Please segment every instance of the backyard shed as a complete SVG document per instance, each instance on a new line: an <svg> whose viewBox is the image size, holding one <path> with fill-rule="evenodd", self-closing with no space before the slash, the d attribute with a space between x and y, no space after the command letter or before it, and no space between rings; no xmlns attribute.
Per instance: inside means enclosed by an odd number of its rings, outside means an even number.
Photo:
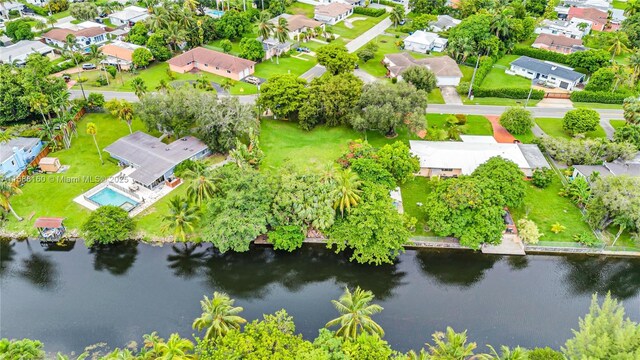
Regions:
<svg viewBox="0 0 640 360"><path fill-rule="evenodd" d="M52 157L43 157L39 162L38 164L40 168L43 172L56 172L61 168L61 164L58 158Z"/></svg>

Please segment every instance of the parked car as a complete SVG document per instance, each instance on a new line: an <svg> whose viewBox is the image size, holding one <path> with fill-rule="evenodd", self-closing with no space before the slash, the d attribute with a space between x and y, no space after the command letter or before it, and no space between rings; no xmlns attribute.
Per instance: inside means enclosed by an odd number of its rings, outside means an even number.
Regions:
<svg viewBox="0 0 640 360"><path fill-rule="evenodd" d="M253 76L249 76L244 79L245 82L255 85L259 85L261 82L259 78Z"/></svg>
<svg viewBox="0 0 640 360"><path fill-rule="evenodd" d="M310 52L310 49L306 47L300 47L296 49L298 50L296 51L300 52L304 52L306 53Z"/></svg>
<svg viewBox="0 0 640 360"><path fill-rule="evenodd" d="M85 70L91 70L96 69L96 65L92 63L86 63L82 65L82 69Z"/></svg>
<svg viewBox="0 0 640 360"><path fill-rule="evenodd" d="M35 11L33 9L26 7L25 6L22 10L22 13L25 14L35 14Z"/></svg>

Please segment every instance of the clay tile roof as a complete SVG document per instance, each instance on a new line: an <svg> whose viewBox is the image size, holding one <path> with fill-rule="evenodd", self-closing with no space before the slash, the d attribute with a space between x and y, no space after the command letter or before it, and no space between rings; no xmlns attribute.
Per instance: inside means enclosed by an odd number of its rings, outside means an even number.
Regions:
<svg viewBox="0 0 640 360"><path fill-rule="evenodd" d="M99 49L103 52L103 54L121 59L128 61L132 61L132 55L136 47L137 48L141 46L129 47L119 46L120 43L112 43L103 46Z"/></svg>
<svg viewBox="0 0 640 360"><path fill-rule="evenodd" d="M74 31L68 29L54 28L43 35L44 38L47 38L63 42L66 41L66 36L70 34L74 34L75 35Z"/></svg>
<svg viewBox="0 0 640 360"><path fill-rule="evenodd" d="M198 62L200 64L206 64L210 67L216 67L238 73L255 65L255 62L220 52L201 47L197 47L170 59L166 62L172 65L181 67L185 66L194 61Z"/></svg>
<svg viewBox="0 0 640 360"><path fill-rule="evenodd" d="M546 34L540 34L533 43L536 44L544 44L549 46L553 45L558 46L569 47L576 46L580 46L583 44L581 39L575 39L563 36L558 35Z"/></svg>
<svg viewBox="0 0 640 360"><path fill-rule="evenodd" d="M320 15L332 17L336 17L349 11L353 8L351 5L340 3L332 3L325 5L320 5L316 6L314 12L316 15Z"/></svg>
<svg viewBox="0 0 640 360"><path fill-rule="evenodd" d="M287 21L287 27L290 32L296 31L300 29L305 27L310 28L314 28L322 25L324 23L309 18L303 15L292 15L283 14L269 21L277 25L279 17L284 17Z"/></svg>
<svg viewBox="0 0 640 360"><path fill-rule="evenodd" d="M591 8L571 7L568 13L570 17L576 17L601 23L607 23L608 13L595 8Z"/></svg>
<svg viewBox="0 0 640 360"><path fill-rule="evenodd" d="M58 228L62 226L62 221L63 223L64 218L42 217L41 217L35 220L34 227L39 228Z"/></svg>

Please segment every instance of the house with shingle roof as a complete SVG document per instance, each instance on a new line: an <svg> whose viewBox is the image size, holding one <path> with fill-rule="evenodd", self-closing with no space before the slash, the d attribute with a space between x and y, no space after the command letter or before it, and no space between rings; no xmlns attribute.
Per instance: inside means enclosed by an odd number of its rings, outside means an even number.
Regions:
<svg viewBox="0 0 640 360"><path fill-rule="evenodd" d="M204 71L235 80L240 80L254 73L256 62L201 47L197 47L182 54L175 56L167 61L171 70L180 73L184 73L196 70Z"/></svg>
<svg viewBox="0 0 640 360"><path fill-rule="evenodd" d="M149 14L147 9L137 6L127 6L121 10L113 13L109 15L109 19L111 23L117 26L131 26L138 22L142 21L148 18Z"/></svg>
<svg viewBox="0 0 640 360"><path fill-rule="evenodd" d="M453 59L448 56L443 56L420 59L416 59L407 53L396 53L394 54L386 54L382 60L388 71L387 76L402 79L402 72L408 67L417 65L426 67L436 75L436 86L458 86L463 75L458 65Z"/></svg>
<svg viewBox="0 0 640 360"><path fill-rule="evenodd" d="M334 25L348 17L353 14L353 6L347 4L336 2L324 5L319 5L314 8L314 19L330 25Z"/></svg>
<svg viewBox="0 0 640 360"><path fill-rule="evenodd" d="M0 52L0 63L13 63L17 65L24 65L29 55L33 53L38 53L45 56L53 56L55 52L53 48L39 41L27 40L22 40L14 44L3 48Z"/></svg>
<svg viewBox="0 0 640 360"><path fill-rule="evenodd" d="M322 22L314 20L302 15L282 14L268 21L276 26L281 18L287 19L287 28L289 32L289 38L293 40L298 40L298 36L304 33L308 30L312 30L318 27L320 27L324 32L325 24Z"/></svg>
<svg viewBox="0 0 640 360"><path fill-rule="evenodd" d="M531 46L535 48L541 49L554 52L566 54L570 54L575 52L588 50L583 44L583 41L580 39L574 39L563 36L558 35L544 34L540 34Z"/></svg>
<svg viewBox="0 0 640 360"><path fill-rule="evenodd" d="M446 31L460 24L461 20L456 19L448 15L438 15L437 20L429 23L431 31L437 33L441 32Z"/></svg>
<svg viewBox="0 0 640 360"><path fill-rule="evenodd" d="M522 56L510 63L510 69L506 71L508 73L524 77L551 87L558 87L567 90L572 90L585 79L585 74L574 71L572 68L552 62L539 60L525 56Z"/></svg>

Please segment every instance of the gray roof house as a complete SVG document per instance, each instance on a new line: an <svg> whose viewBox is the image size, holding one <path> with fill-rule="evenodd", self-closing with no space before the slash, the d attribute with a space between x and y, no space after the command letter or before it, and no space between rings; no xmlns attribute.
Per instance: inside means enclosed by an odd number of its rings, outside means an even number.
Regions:
<svg viewBox="0 0 640 360"><path fill-rule="evenodd" d="M200 140L191 136L181 138L169 144L165 144L157 138L143 132L139 131L119 139L104 150L123 164L134 167L136 170L129 175L134 181L148 188L152 188L173 177L173 171L176 166L186 160L193 160L200 159L210 154L208 147Z"/></svg>
<svg viewBox="0 0 640 360"><path fill-rule="evenodd" d="M6 47L0 50L0 63L14 63L18 65L24 65L29 55L33 53L39 53L43 55L48 55L53 54L54 50L53 48L39 41L26 40L22 40L14 44Z"/></svg>
<svg viewBox="0 0 640 360"><path fill-rule="evenodd" d="M584 80L585 74L580 73L575 71L569 67L555 63L536 59L525 56L522 56L510 63L510 69L506 72L510 74L522 76L540 84L547 86L559 88L567 90L572 90Z"/></svg>
<svg viewBox="0 0 640 360"><path fill-rule="evenodd" d="M573 177L581 176L582 177L589 181L594 173L597 173L599 177L619 176L623 175L635 177L640 177L640 164L636 163L605 162L604 162L602 165L575 165L574 168Z"/></svg>
<svg viewBox="0 0 640 360"><path fill-rule="evenodd" d="M437 20L429 23L431 31L437 33L448 30L456 26L461 23L461 20L456 19L448 15L438 15Z"/></svg>

